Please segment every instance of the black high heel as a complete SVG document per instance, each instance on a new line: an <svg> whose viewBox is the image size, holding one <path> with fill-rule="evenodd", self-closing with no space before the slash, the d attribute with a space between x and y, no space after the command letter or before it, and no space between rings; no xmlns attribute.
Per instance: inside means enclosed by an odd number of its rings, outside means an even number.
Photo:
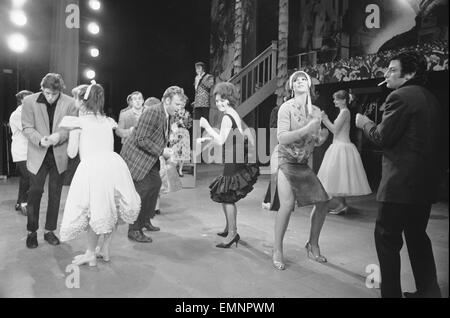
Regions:
<svg viewBox="0 0 450 318"><path fill-rule="evenodd" d="M240 238L239 234L235 234L237 235L228 243L227 244L223 243L217 244L216 247L221 248L230 248L234 242L235 243L237 248L238 243L240 239Z"/></svg>
<svg viewBox="0 0 450 318"><path fill-rule="evenodd" d="M225 232L221 232L217 233L217 235L223 237L227 237L228 235L228 231L223 231Z"/></svg>

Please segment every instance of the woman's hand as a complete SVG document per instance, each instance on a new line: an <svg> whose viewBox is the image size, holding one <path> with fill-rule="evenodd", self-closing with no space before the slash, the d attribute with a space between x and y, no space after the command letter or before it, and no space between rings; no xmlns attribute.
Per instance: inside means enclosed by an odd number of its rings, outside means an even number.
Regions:
<svg viewBox="0 0 450 318"><path fill-rule="evenodd" d="M321 113L321 117L322 121L328 120L328 116L323 110Z"/></svg>
<svg viewBox="0 0 450 318"><path fill-rule="evenodd" d="M315 118L311 120L304 128L308 133L314 134L318 132L320 128L320 123L321 123L319 119L317 118Z"/></svg>

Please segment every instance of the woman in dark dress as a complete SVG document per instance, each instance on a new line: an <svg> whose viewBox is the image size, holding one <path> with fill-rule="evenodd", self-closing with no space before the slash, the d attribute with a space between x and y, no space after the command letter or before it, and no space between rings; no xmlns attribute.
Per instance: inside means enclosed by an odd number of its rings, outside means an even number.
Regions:
<svg viewBox="0 0 450 318"><path fill-rule="evenodd" d="M214 143L223 146L224 169L223 174L214 179L210 186L210 191L211 199L216 202L221 203L226 219L226 226L224 231L217 234L225 238L224 242L215 246L222 248L229 248L234 242L237 246L240 237L237 231L237 222L236 224L237 213L236 202L245 197L253 188L259 174L259 169L257 165L249 163L248 156L248 143L249 139L244 135L243 124L238 114L235 109L238 99L238 94L236 88L233 84L226 82L215 85L214 94L218 110L224 113L219 133L213 129L205 118L200 118L200 126L205 129L210 137L203 138L203 140L209 139Z"/></svg>

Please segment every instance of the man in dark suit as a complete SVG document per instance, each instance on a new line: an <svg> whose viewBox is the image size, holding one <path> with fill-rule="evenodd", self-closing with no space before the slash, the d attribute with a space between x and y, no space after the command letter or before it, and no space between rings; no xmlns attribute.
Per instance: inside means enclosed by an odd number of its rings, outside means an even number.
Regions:
<svg viewBox="0 0 450 318"><path fill-rule="evenodd" d="M405 297L441 297L440 290L437 281L436 268L430 240L426 232L432 203L436 202L439 176L438 141L438 132L440 121L440 107L438 101L424 85L427 63L424 57L415 52L404 52L392 58L385 76L387 87L395 90L387 98L384 105L385 110L381 122L378 126L365 116L358 114L356 118L356 126L362 129L370 140L383 148L382 177L376 198L380 203L375 230L375 242L381 270L381 297L402 297L400 278L400 251L403 244L402 233L404 233L417 290L415 293L405 293Z"/></svg>
<svg viewBox="0 0 450 318"><path fill-rule="evenodd" d="M150 237L145 235L142 230L144 228L151 231L158 231L159 229L151 224L150 219L155 215L155 207L160 189L161 185L159 156L163 155L166 160L171 156L171 151L167 146L169 135L169 116L174 116L175 110L184 105L184 92L182 88L175 86L167 88L162 98L162 102L151 106L142 114L136 127L129 138L127 138L122 148L121 155L128 166L135 184L136 189L141 198L141 210L135 223L129 226L128 237L134 241L148 243L152 241Z"/></svg>

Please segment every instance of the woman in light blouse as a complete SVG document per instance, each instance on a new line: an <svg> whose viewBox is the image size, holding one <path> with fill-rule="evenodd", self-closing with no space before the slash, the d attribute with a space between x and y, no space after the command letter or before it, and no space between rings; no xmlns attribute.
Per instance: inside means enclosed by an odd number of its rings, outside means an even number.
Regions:
<svg viewBox="0 0 450 318"><path fill-rule="evenodd" d="M286 269L283 260L283 238L289 222L290 216L295 207L295 200L299 206L314 205L311 215L311 225L309 239L305 247L307 256L318 262L327 262L326 258L321 255L318 243L320 232L326 216L329 197L316 175L308 165L315 147L321 145L328 136L328 129L320 130L321 118L321 110L312 104L311 95L314 91L309 75L301 70L291 75L289 82L289 86L293 93L293 98L284 103L278 111L278 129L277 136L279 143L275 151L277 152L272 158L276 159L275 165L278 178L277 182L280 207L276 217L273 259L273 266L280 271Z"/></svg>

